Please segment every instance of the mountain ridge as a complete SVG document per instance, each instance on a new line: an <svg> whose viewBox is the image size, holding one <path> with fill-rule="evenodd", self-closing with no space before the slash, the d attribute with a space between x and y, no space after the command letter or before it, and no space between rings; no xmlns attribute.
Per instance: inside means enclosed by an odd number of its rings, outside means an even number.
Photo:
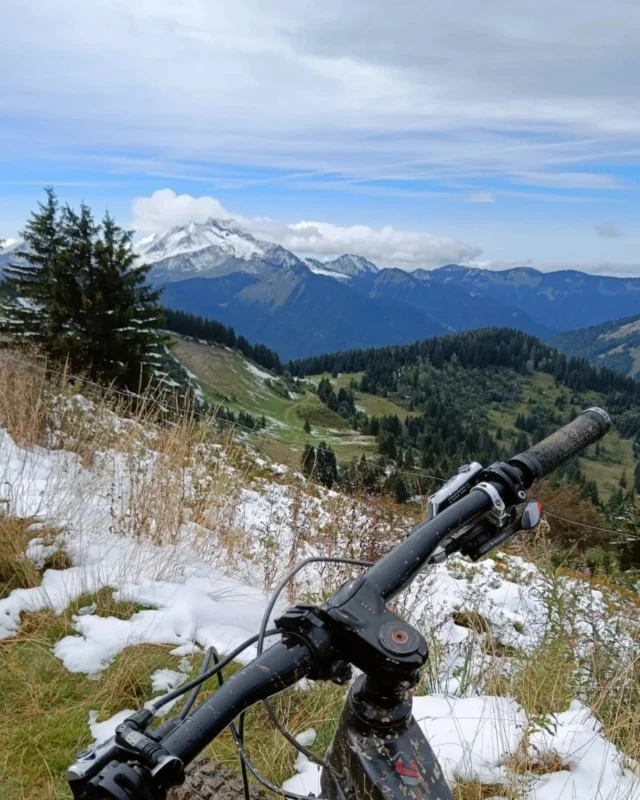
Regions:
<svg viewBox="0 0 640 800"><path fill-rule="evenodd" d="M556 335L549 340L550 344L569 355L580 356L595 364L613 369L640 381L640 313L607 322L598 325L565 332Z"/></svg>
<svg viewBox="0 0 640 800"><path fill-rule="evenodd" d="M640 278L615 278L565 270L547 273L525 265L496 271L451 263L432 270L420 268L411 272L391 267L380 267L363 256L351 253L323 261L312 257L304 258L275 243L257 238L233 220L208 218L204 223L189 222L143 238L134 245L139 258L150 266L150 282L164 290L164 305L179 310L217 318L281 353L284 358L304 357L328 349L345 349L386 344L405 344L420 338L472 329L505 325L545 339L563 331L586 327L639 312L640 306ZM21 252L19 243L0 253L0 268Z"/></svg>

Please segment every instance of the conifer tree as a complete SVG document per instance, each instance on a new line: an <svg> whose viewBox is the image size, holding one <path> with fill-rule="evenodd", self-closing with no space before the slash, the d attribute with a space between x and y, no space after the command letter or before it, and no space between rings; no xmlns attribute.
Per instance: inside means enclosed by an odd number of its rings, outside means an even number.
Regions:
<svg viewBox="0 0 640 800"><path fill-rule="evenodd" d="M95 243L93 268L85 287L86 307L87 359L93 373L102 380L115 381L132 389L148 383L161 356L164 339L159 332L162 322L162 314L158 302L160 294L146 283L149 266L137 265L131 242L132 233L124 230L107 214L103 220L99 235Z"/></svg>
<svg viewBox="0 0 640 800"><path fill-rule="evenodd" d="M146 283L149 267L137 265L131 242L132 234L120 228L110 216L106 215L101 225L97 225L88 206L82 204L78 213L67 206L61 212L53 189L47 189L45 202L33 213L24 230L25 252L6 270L7 298L4 304L2 329L16 341L33 343L55 359L67 362L73 372L87 372L94 379L135 390L151 381L165 341L159 331L162 317L158 302L159 294Z"/></svg>
<svg viewBox="0 0 640 800"><path fill-rule="evenodd" d="M304 446L301 462L302 473L307 477L313 476L316 466L316 452L313 446L306 443Z"/></svg>
<svg viewBox="0 0 640 800"><path fill-rule="evenodd" d="M26 246L24 253L20 253L5 270L5 279L8 297L2 307L2 330L18 342L42 346L49 338L49 316L47 312L53 279L53 274L62 244L59 216L59 205L52 187L47 187L45 203L39 203L39 211L32 213L21 234Z"/></svg>
<svg viewBox="0 0 640 800"><path fill-rule="evenodd" d="M46 346L47 352L55 358L68 361L70 368L75 372L84 371L88 365L87 357L91 337L86 325L90 320L91 310L88 306L88 288L93 280L94 262L94 241L99 231L88 205L81 204L79 214L68 206L63 209L59 225L61 245L54 266L47 305L47 312L49 320L49 334Z"/></svg>

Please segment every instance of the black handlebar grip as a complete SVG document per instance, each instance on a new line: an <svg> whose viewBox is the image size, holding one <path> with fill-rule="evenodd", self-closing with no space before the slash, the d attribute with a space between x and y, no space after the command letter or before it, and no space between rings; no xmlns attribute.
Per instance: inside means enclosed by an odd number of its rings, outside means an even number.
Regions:
<svg viewBox="0 0 640 800"><path fill-rule="evenodd" d="M607 412L600 408L595 407L588 409L575 419L528 450L516 456L508 462L525 469L531 478L531 483L544 477L561 465L580 453L588 446L599 440L610 430L611 420Z"/></svg>

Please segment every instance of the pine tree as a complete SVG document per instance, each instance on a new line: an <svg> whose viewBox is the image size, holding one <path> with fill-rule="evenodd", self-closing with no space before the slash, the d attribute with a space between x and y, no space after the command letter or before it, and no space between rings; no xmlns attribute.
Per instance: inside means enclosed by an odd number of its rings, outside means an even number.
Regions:
<svg viewBox="0 0 640 800"><path fill-rule="evenodd" d="M39 211L32 213L21 234L26 246L25 252L4 270L8 298L2 307L2 330L10 335L16 342L43 346L48 341L50 332L50 318L47 312L56 264L62 244L59 220L59 205L53 189L48 187L46 191L46 201L39 204Z"/></svg>
<svg viewBox="0 0 640 800"><path fill-rule="evenodd" d="M87 326L91 313L88 303L87 289L93 279L94 263L94 242L98 230L89 207L82 203L79 214L67 206L63 209L60 222L61 246L54 266L48 301L49 335L46 347L48 353L59 360L67 360L72 371L77 372L84 371L87 366L87 353L90 342L90 335Z"/></svg>
<svg viewBox="0 0 640 800"><path fill-rule="evenodd" d="M165 340L159 332L163 317L158 302L160 293L150 288L146 281L150 267L136 264L136 258L132 248L132 232L122 230L107 213L95 244L93 270L85 285L86 329L88 344L86 357L92 373L101 380L114 381L131 389L147 384L152 379Z"/></svg>
<svg viewBox="0 0 640 800"><path fill-rule="evenodd" d="M311 426L308 419L306 419L304 425L304 429L305 433L310 434L311 434L312 431Z"/></svg>
<svg viewBox="0 0 640 800"><path fill-rule="evenodd" d="M158 303L159 294L145 283L149 268L137 265L131 242L132 234L119 228L108 214L101 225L96 225L89 207L83 204L78 213L67 206L61 212L53 189L46 189L46 201L30 218L23 233L26 246L25 256L6 270L8 296L13 299L5 301L3 329L17 341L33 343L55 359L67 361L73 372L88 372L92 378L136 390L152 378L164 341L159 332L161 315Z"/></svg>
<svg viewBox="0 0 640 800"><path fill-rule="evenodd" d="M337 462L334 451L324 441L320 442L316 451L315 472L315 476L317 480L328 488L331 488L337 480L338 476Z"/></svg>
<svg viewBox="0 0 640 800"><path fill-rule="evenodd" d="M307 477L312 477L316 468L316 453L315 448L307 443L304 447L301 460L301 466L303 474Z"/></svg>

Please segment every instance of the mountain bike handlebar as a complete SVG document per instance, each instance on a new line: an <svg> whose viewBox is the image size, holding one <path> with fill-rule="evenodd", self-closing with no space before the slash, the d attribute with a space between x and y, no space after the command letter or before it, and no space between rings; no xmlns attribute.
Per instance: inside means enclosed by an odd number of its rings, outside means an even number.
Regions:
<svg viewBox="0 0 640 800"><path fill-rule="evenodd" d="M344 683L345 668L351 663L363 671L383 692L391 686L411 686L428 655L423 636L390 610L386 604L409 584L446 541L449 546L446 554L460 550L474 538L481 540L474 552L482 555L521 528L511 524L513 518L505 512L526 500L526 492L535 482L607 434L611 421L605 411L593 407L535 446L505 462L499 462L477 473L463 495L439 511L433 518L417 525L408 536L359 578L346 582L331 599L320 606L300 605L293 607L275 622L283 638L234 675L184 720L167 723L158 731L146 733L149 716L139 725L140 718L119 728L114 744L101 754L102 763L87 764L80 759L70 769L67 776L75 798L126 800L161 797L165 789L182 781L183 770L235 717L258 701L278 693L305 677Z"/></svg>
<svg viewBox="0 0 640 800"><path fill-rule="evenodd" d="M595 407L588 409L571 422L552 434L523 453L511 459L510 463L524 467L530 473L532 480L538 480L546 476L567 461L576 456L588 446L594 443L604 436L610 429L611 421L607 412L599 408Z"/></svg>

